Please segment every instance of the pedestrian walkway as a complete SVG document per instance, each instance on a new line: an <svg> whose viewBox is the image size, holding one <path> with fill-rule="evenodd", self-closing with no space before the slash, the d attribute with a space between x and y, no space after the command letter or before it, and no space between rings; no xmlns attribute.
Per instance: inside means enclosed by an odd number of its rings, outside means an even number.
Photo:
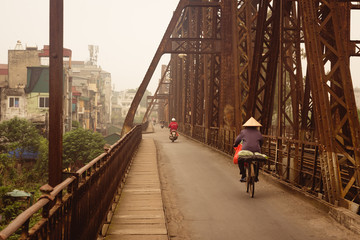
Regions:
<svg viewBox="0 0 360 240"><path fill-rule="evenodd" d="M155 144L153 138L146 137L142 139L139 149L134 158L119 201L113 216L105 238L107 240L140 240L144 239L149 240L167 240L168 236L166 226L160 184L157 162L157 156Z"/></svg>

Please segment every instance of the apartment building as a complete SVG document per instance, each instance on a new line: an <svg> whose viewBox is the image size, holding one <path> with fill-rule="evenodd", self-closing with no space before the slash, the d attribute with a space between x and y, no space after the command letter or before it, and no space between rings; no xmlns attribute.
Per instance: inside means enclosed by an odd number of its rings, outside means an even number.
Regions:
<svg viewBox="0 0 360 240"><path fill-rule="evenodd" d="M8 120L15 117L24 118L28 119L42 128L46 128L49 103L49 71L48 67L49 57L49 47L47 46L40 50L36 47L23 46L19 40L14 49L8 50L7 76L4 63L0 72L0 86L1 90L0 103L0 121ZM64 98L63 106L64 110L63 114L64 118L64 131L69 128L69 124L66 120L71 112L68 108L70 97L70 85L67 70L64 68L64 88L63 90ZM71 50L65 48L63 53L65 61L71 59Z"/></svg>
<svg viewBox="0 0 360 240"><path fill-rule="evenodd" d="M126 89L128 90L118 91L113 91L112 105L113 107L113 122L116 121L120 121L122 125L125 118L129 110L136 93L136 89ZM145 115L146 111L146 96L144 96L136 112L134 121L140 122L142 121L142 117Z"/></svg>
<svg viewBox="0 0 360 240"><path fill-rule="evenodd" d="M111 88L111 74L103 70L98 66L89 61L90 62L80 61L72 61L72 65L69 73L72 85L72 120L77 121L86 129L90 129L105 134L107 126L111 123L112 107L111 97L112 93Z"/></svg>

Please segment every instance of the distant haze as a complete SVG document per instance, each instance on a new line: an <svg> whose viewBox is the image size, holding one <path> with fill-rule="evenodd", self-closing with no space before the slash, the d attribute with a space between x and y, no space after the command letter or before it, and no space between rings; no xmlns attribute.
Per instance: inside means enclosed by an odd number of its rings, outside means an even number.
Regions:
<svg viewBox="0 0 360 240"><path fill-rule="evenodd" d="M89 60L88 45L99 45L98 63L104 70L110 72L112 76L112 84L115 85L116 90L120 90L139 87L164 34L179 0L157 0L153 1L145 0L64 0L64 47L72 50L74 60L85 61ZM7 63L7 51L15 47L18 39L25 45L42 47L49 44L49 0L1 0L1 10L0 19L2 31L0 41L0 63ZM360 87L360 57L351 57L351 68L354 87ZM157 87L160 77L160 70L161 64L168 64L169 55L164 55L147 89L153 94ZM352 29L351 36L352 40L360 40L360 29L356 24L360 22L360 11L352 11Z"/></svg>

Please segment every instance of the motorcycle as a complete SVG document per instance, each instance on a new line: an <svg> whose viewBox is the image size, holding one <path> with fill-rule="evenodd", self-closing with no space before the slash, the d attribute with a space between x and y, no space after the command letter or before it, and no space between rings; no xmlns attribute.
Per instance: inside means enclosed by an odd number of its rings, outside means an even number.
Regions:
<svg viewBox="0 0 360 240"><path fill-rule="evenodd" d="M169 138L173 143L178 137L178 134L176 130L171 130Z"/></svg>

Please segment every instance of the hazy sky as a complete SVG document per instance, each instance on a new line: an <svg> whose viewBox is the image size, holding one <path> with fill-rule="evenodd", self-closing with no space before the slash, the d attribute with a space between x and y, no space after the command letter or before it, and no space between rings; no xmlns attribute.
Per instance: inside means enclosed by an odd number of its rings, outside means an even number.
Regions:
<svg viewBox="0 0 360 240"><path fill-rule="evenodd" d="M85 61L89 60L88 45L99 45L98 63L104 70L110 72L112 76L112 82L117 90L139 87L168 25L179 0L64 0L64 47L72 50L73 60ZM14 48L18 39L23 45L36 46L40 49L49 43L49 0L1 0L0 27L1 31L0 44L0 63L7 63L7 51ZM354 87L360 87L360 57L352 58L351 68ZM151 92L155 92L160 76L160 68L158 67L148 87ZM360 27L352 27L352 40L360 39ZM353 22L360 23L360 10L353 14ZM168 63L170 55L164 55L159 65Z"/></svg>
<svg viewBox="0 0 360 240"><path fill-rule="evenodd" d="M102 69L111 73L113 82L116 90L120 90L139 87L164 34L179 1L180 0L64 0L64 47L72 50L73 60L85 61L89 60L88 45L99 45L98 62ZM18 39L25 45L32 46L37 45L40 50L45 45L49 44L49 0L1 0L0 27L1 31L0 44L0 63L7 64L8 49L14 49ZM158 68L147 88L154 94L160 77L160 69ZM169 63L169 55L163 55L159 65Z"/></svg>

